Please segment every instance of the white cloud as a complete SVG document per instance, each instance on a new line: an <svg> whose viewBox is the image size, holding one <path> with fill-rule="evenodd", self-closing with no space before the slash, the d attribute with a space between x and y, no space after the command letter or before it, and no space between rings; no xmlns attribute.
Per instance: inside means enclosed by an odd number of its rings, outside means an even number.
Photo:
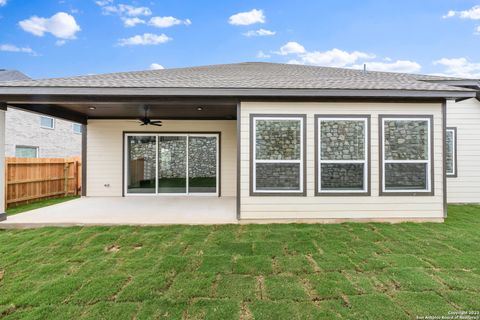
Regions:
<svg viewBox="0 0 480 320"><path fill-rule="evenodd" d="M432 63L435 65L442 65L445 69L443 73L444 74L449 76L465 78L473 78L480 79L480 63L470 62L465 56L460 58L444 58L437 60Z"/></svg>
<svg viewBox="0 0 480 320"><path fill-rule="evenodd" d="M7 1L8 0L0 0L0 7L6 5Z"/></svg>
<svg viewBox="0 0 480 320"><path fill-rule="evenodd" d="M278 55L291 57L288 63L293 64L299 64L346 68L363 68L363 64L367 62L367 70L376 71L411 73L420 71L421 65L414 61L406 60L400 60L394 61L388 57L383 58L382 61L372 61L377 55L360 51L353 51L349 52L335 48L327 51L309 51L302 45L297 42L288 42L277 51L272 52ZM260 51L256 58L268 58L269 56Z"/></svg>
<svg viewBox="0 0 480 320"><path fill-rule="evenodd" d="M118 45L122 46L141 45L156 45L165 43L173 39L164 34L160 34L158 35L156 34L146 33L142 35L136 35L132 37L128 38L120 39L118 43Z"/></svg>
<svg viewBox="0 0 480 320"><path fill-rule="evenodd" d="M445 15L443 16L444 20L446 18L458 17L462 19L480 20L480 5L476 5L470 9L461 11L457 11L451 10Z"/></svg>
<svg viewBox="0 0 480 320"><path fill-rule="evenodd" d="M243 34L243 35L248 37L265 36L272 36L276 34L276 32L274 31L263 29L260 29L256 30L251 30L244 33Z"/></svg>
<svg viewBox="0 0 480 320"><path fill-rule="evenodd" d="M103 13L106 14L118 14L122 16L128 16L132 17L141 16L148 16L152 15L152 11L147 7L137 7L130 5L122 4L118 4L120 5L106 5L102 6Z"/></svg>
<svg viewBox="0 0 480 320"><path fill-rule="evenodd" d="M150 70L160 70L165 68L161 65L157 63L152 63L150 66Z"/></svg>
<svg viewBox="0 0 480 320"><path fill-rule="evenodd" d="M263 12L263 10L253 9L253 10L246 12L237 13L237 14L230 16L229 21L230 24L235 25L249 25L257 23L264 23L265 21L265 16Z"/></svg>
<svg viewBox="0 0 480 320"><path fill-rule="evenodd" d="M166 28L182 24L186 25L190 25L191 21L189 19L183 20L170 16L168 16L162 17L158 16L156 17L152 17L149 22L149 25L160 28Z"/></svg>
<svg viewBox="0 0 480 320"><path fill-rule="evenodd" d="M480 35L480 26L477 26L475 30L474 34L479 35Z"/></svg>
<svg viewBox="0 0 480 320"><path fill-rule="evenodd" d="M399 60L392 62L370 62L366 63L367 70L372 71L392 72L407 73L415 73L421 71L421 65L415 61L405 60ZM352 65L352 68L357 69L363 69L363 64Z"/></svg>
<svg viewBox="0 0 480 320"><path fill-rule="evenodd" d="M281 49L277 52L276 53L280 55L299 54L304 53L306 52L305 48L300 44L297 42L288 42L280 48Z"/></svg>
<svg viewBox="0 0 480 320"><path fill-rule="evenodd" d="M113 3L113 0L98 0L100 1L96 1L96 4L99 6L105 6L110 4Z"/></svg>
<svg viewBox="0 0 480 320"><path fill-rule="evenodd" d="M56 41L55 44L57 46L63 46L66 42L66 40L60 40L60 39Z"/></svg>
<svg viewBox="0 0 480 320"><path fill-rule="evenodd" d="M63 12L59 12L49 18L45 18L36 16L33 16L30 18L19 22L20 27L25 31L30 33L36 36L44 36L45 33L50 33L56 37L62 39L75 39L75 34L81 30L74 17L67 13Z"/></svg>
<svg viewBox="0 0 480 320"><path fill-rule="evenodd" d="M269 58L272 56L269 54L267 54L262 51L260 51L258 52L256 57L260 59L264 59Z"/></svg>
<svg viewBox="0 0 480 320"><path fill-rule="evenodd" d="M14 45L10 44L0 44L0 51L9 52L27 53L31 54L35 54L35 52L29 47L18 47Z"/></svg>
<svg viewBox="0 0 480 320"><path fill-rule="evenodd" d="M124 24L125 27L133 27L137 25L138 24L145 24L145 20L143 20L137 17L129 18L123 17L122 20Z"/></svg>
<svg viewBox="0 0 480 320"><path fill-rule="evenodd" d="M337 67L344 67L352 64L356 62L360 59L372 59L376 57L371 54L366 53L357 51L349 52L341 50L334 48L334 49L322 52L320 51L306 52L300 56L301 60L304 64L317 65Z"/></svg>

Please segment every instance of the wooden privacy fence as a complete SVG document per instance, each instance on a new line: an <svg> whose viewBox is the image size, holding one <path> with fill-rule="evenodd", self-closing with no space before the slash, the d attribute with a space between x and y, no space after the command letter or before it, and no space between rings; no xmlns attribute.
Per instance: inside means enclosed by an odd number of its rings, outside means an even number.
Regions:
<svg viewBox="0 0 480 320"><path fill-rule="evenodd" d="M7 207L15 206L20 204L42 199L52 198L70 195L79 195L81 190L81 162L80 157L65 158L11 158L7 157L5 161L5 175L6 183L5 202Z"/></svg>

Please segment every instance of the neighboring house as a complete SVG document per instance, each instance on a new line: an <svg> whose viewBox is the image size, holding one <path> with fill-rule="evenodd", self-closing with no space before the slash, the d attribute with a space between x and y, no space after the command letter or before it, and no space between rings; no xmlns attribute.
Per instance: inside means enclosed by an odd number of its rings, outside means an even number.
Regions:
<svg viewBox="0 0 480 320"><path fill-rule="evenodd" d="M23 111L18 109L9 108L6 114L6 131L5 154L8 157L46 157L48 158L81 156L81 125L64 120ZM0 69L0 81L23 80L29 80L30 78L18 71Z"/></svg>
<svg viewBox="0 0 480 320"><path fill-rule="evenodd" d="M84 123L83 191L85 196L163 196L167 195L236 197L238 219L242 222L303 221L442 221L446 215L447 181L452 201L480 202L473 188L480 182L478 136L478 81L443 77L363 71L347 69L264 63L242 63L238 64L121 73L41 80L30 80L0 84L0 102L23 109ZM455 140L447 130L447 108L451 127L457 127L457 149L454 153ZM141 125L140 117L145 124L154 119L163 120L163 126ZM447 169L456 168L457 178L446 178ZM139 207L145 197L138 197Z"/></svg>

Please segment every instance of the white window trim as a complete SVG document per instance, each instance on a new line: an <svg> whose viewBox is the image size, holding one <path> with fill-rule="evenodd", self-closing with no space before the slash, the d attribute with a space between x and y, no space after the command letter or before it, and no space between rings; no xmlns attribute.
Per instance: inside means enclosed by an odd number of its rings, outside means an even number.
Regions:
<svg viewBox="0 0 480 320"><path fill-rule="evenodd" d="M368 153L368 145L369 140L368 119L367 117L340 117L336 118L332 117L320 117L317 119L318 123L318 133L317 131L318 138L317 171L317 188L319 193L364 193L368 192L368 175L370 174L368 171L368 160L369 162ZM321 155L321 125L322 121L363 121L365 133L364 138L364 144L365 148L364 153L364 160L322 160ZM351 189L323 190L322 191L321 184L321 163L329 164L356 164L360 163L364 164L363 190Z"/></svg>
<svg viewBox="0 0 480 320"><path fill-rule="evenodd" d="M73 123L72 124L72 130L74 134L80 134L78 135L82 134L82 126L81 124ZM78 126L80 127L80 131L79 132L75 131L75 127Z"/></svg>
<svg viewBox="0 0 480 320"><path fill-rule="evenodd" d="M386 194L389 193L414 193L418 192L425 193L431 192L431 184L432 180L431 169L432 164L431 145L431 118L427 117L390 117L392 118L386 117L382 119L381 127L382 145L382 192ZM427 160L385 160L385 121L427 121L427 138L428 143ZM408 163L412 164L417 163L427 164L426 172L427 174L427 189L403 189L387 190L385 186L386 183L385 178L386 172L385 168L387 163Z"/></svg>
<svg viewBox="0 0 480 320"><path fill-rule="evenodd" d="M253 166L252 178L253 190L254 193L273 193L300 194L304 192L304 138L304 118L302 117L290 116L286 115L285 117L281 116L254 116L252 120L253 122L253 132L251 133L253 136L253 145L252 150L253 154L252 158L253 162L252 166ZM300 160L256 160L256 123L258 120L291 121L300 121ZM267 190L258 190L256 184L256 171L257 163L279 163L288 164L288 163L300 165L299 176L299 190L279 190L275 189Z"/></svg>
<svg viewBox="0 0 480 320"><path fill-rule="evenodd" d="M15 157L17 157L16 153L16 149L19 148L24 148L35 149L36 153L35 151L35 158L38 158L39 156L39 147L37 146L33 146L19 145L15 145Z"/></svg>
<svg viewBox="0 0 480 320"><path fill-rule="evenodd" d="M55 128L55 118L46 116L40 116L40 127L45 129L54 130ZM42 118L44 118L51 119L52 121L52 127L44 126L42 124Z"/></svg>
<svg viewBox="0 0 480 320"><path fill-rule="evenodd" d="M446 175L450 177L454 177L457 175L456 168L457 147L456 142L457 141L456 130L452 128L448 128L447 127L446 132L452 132L452 144L453 142L452 149L452 167L453 171L451 172L446 171Z"/></svg>

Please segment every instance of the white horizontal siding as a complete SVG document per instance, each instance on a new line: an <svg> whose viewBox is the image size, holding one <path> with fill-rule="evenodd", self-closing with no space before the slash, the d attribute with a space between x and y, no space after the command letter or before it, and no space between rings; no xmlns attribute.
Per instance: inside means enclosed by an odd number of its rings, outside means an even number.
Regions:
<svg viewBox="0 0 480 320"><path fill-rule="evenodd" d="M241 102L241 161L240 165L241 214L241 219L320 219L363 218L443 218L443 159L442 108L440 103L325 103L303 102ZM250 114L303 114L307 116L306 125L307 131L306 140L307 156L306 173L307 197L289 196L249 196L250 145ZM314 153L315 147L314 116L317 114L370 115L371 119L371 173L371 196L340 197L336 196L315 196L315 172ZM383 114L398 115L434 115L434 196L379 196L379 165L378 116Z"/></svg>
<svg viewBox="0 0 480 320"><path fill-rule="evenodd" d="M447 180L447 198L449 203L480 203L480 102L476 99L469 99L456 103L453 101L448 101L447 106L447 127L457 127L457 177L449 177Z"/></svg>
<svg viewBox="0 0 480 320"><path fill-rule="evenodd" d="M89 120L87 134L87 196L122 196L123 132L127 131L172 132L221 132L221 195L226 196L236 196L236 152L236 121L229 120L213 121L202 120L196 121L164 120L162 127L144 126L140 127L137 121L113 120ZM109 183L109 187L104 186Z"/></svg>

